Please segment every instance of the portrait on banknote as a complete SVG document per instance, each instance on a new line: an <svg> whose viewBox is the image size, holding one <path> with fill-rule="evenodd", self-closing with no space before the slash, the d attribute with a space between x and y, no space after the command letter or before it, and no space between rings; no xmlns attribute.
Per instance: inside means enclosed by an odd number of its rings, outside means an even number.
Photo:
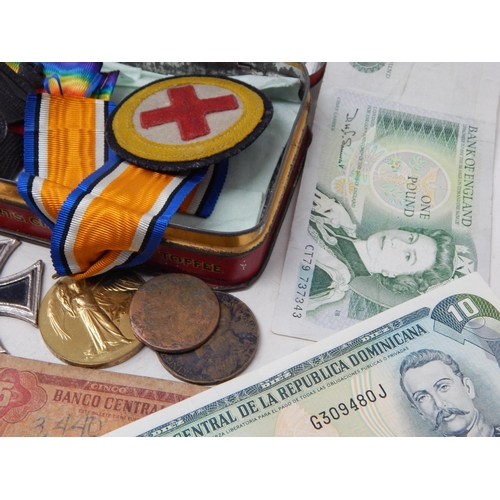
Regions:
<svg viewBox="0 0 500 500"><path fill-rule="evenodd" d="M485 277L489 277L491 224L491 213L486 209L491 200L491 146L488 127L475 120L412 107L335 88L329 95L324 121L325 129L308 161L314 162L299 194L273 326L275 333L316 340L348 327L460 277L478 271Z"/></svg>
<svg viewBox="0 0 500 500"><path fill-rule="evenodd" d="M467 241L468 245L458 245L450 232L440 229L416 227L398 227L379 230L364 237L362 224L356 224L355 220L336 198L327 196L316 187L308 230L316 247L316 258L311 279L306 314L311 321L321 323L339 315L342 308L346 309L348 319L362 320L421 294L434 287L474 271L476 262L473 241Z"/></svg>
<svg viewBox="0 0 500 500"><path fill-rule="evenodd" d="M469 437L500 436L500 425L493 425L474 405L475 391L473 381L462 372L457 362L449 355L441 351L433 349L423 349L411 353L403 359L400 368L400 384L411 405L431 426L433 431L439 431L445 436Z"/></svg>

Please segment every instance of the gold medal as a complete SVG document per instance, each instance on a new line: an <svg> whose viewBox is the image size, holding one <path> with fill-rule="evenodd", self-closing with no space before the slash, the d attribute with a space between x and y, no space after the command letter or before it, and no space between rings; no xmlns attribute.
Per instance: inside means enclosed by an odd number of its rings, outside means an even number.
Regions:
<svg viewBox="0 0 500 500"><path fill-rule="evenodd" d="M106 274L87 279L78 280L66 277L61 279L51 288L42 301L39 316L40 331L45 342L52 353L66 363L82 367L101 368L111 367L127 360L137 353L144 346L132 332L129 317L130 303L135 292L144 282L137 274L130 272Z"/></svg>

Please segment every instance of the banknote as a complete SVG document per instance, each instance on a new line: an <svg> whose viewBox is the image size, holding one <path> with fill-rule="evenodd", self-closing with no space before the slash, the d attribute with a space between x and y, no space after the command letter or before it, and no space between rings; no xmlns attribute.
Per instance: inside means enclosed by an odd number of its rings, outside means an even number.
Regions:
<svg viewBox="0 0 500 500"><path fill-rule="evenodd" d="M106 436L175 436L179 437L230 436L332 437L345 436L500 436L500 301L477 272L456 280L298 351L267 366L219 386L111 432Z"/></svg>
<svg viewBox="0 0 500 500"><path fill-rule="evenodd" d="M96 437L111 431L125 424L153 413L201 392L206 389L184 383L55 364L0 354L0 436L11 437Z"/></svg>
<svg viewBox="0 0 500 500"><path fill-rule="evenodd" d="M477 271L488 281L490 274L492 221L492 194L495 127L492 122L421 109L363 94L327 86L321 90L316 118L320 124L308 156L293 222L272 329L275 333L312 340L318 340L459 277Z"/></svg>
<svg viewBox="0 0 500 500"><path fill-rule="evenodd" d="M367 94L402 104L459 116L470 117L487 122L495 122L497 114L496 101L497 103L500 78L500 66L496 63L416 62L381 62L369 63L347 62L328 62L323 81L322 91L327 86L332 85L356 92Z"/></svg>

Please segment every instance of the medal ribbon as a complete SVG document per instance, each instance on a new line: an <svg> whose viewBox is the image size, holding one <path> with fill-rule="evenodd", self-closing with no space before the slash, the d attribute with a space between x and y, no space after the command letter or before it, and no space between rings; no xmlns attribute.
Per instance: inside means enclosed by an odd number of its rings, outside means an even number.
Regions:
<svg viewBox="0 0 500 500"><path fill-rule="evenodd" d="M114 107L113 102L65 95L29 94L25 112L24 169L18 180L18 190L30 207L52 228L51 253L55 269L60 276L70 275L76 278L83 278L102 273L112 268L133 266L148 260L160 242L169 221L176 211L207 217L212 211L224 182L227 170L227 162L196 171L183 176L176 176L150 171L121 160L106 146L104 130L107 117Z"/></svg>
<svg viewBox="0 0 500 500"><path fill-rule="evenodd" d="M43 62L34 64L40 67L40 71L44 78L43 85L46 92L50 94L63 95L70 95L100 99L108 101L110 98L119 75L119 71L105 72L100 72L104 63L96 62ZM14 71L18 73L22 64L14 61L6 64Z"/></svg>

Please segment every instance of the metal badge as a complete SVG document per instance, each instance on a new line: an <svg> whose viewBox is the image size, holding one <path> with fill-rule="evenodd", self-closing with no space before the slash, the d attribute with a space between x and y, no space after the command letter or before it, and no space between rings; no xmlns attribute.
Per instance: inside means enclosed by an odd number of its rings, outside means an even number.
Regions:
<svg viewBox="0 0 500 500"><path fill-rule="evenodd" d="M38 311L41 289L41 279L43 267L43 262L40 260L22 271L0 279L0 315L11 316L26 321L34 326L37 326ZM5 238L0 241L0 271L5 263L14 250L21 244L18 240L11 238Z"/></svg>

